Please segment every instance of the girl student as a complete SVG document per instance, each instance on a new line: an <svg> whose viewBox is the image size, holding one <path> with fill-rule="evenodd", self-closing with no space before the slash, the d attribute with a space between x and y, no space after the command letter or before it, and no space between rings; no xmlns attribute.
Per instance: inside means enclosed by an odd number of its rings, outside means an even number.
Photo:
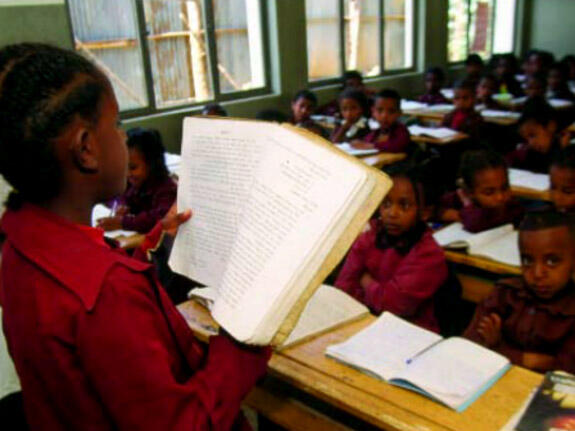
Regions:
<svg viewBox="0 0 575 431"><path fill-rule="evenodd" d="M473 232L478 232L489 229L508 223L518 224L525 211L519 201L512 196L509 184L507 166L503 158L497 153L484 150L475 150L464 153L461 160L460 168L461 186L457 191L446 194L441 200L439 218L445 222L461 222L466 230Z"/></svg>
<svg viewBox="0 0 575 431"><path fill-rule="evenodd" d="M100 70L76 53L40 44L11 45L0 50L0 172L17 192L11 195L0 226L5 236L2 258L0 297L7 343L22 384L26 414L31 430L81 429L86 430L179 430L204 429L227 430L242 423L238 415L241 401L265 371L269 353L266 349L245 348L224 335L213 338L206 352L200 345L155 278L153 266L129 256L104 239L102 230L90 227L92 207L121 193L126 186L127 152L124 132L118 128L118 106L110 83ZM147 237L137 256L156 244L163 229L174 235L177 226L190 217L189 213L169 214Z"/></svg>
<svg viewBox="0 0 575 431"><path fill-rule="evenodd" d="M127 143L129 151L128 188L114 203L121 205L116 211L115 215L98 220L98 225L105 230L125 229L144 233L149 231L168 211L176 199L177 185L170 176L165 163L165 152L160 133L154 129L133 128L129 130Z"/></svg>
<svg viewBox="0 0 575 431"><path fill-rule="evenodd" d="M504 355L514 364L542 372L556 369L560 369L571 373L575 372L575 286L573 279L575 264L575 239L572 216L548 210L528 213L519 228L519 245L522 276L499 281L494 292L478 306L474 317L464 336Z"/></svg>
<svg viewBox="0 0 575 431"><path fill-rule="evenodd" d="M356 89L351 88L343 91L338 98L339 110L342 120L340 124L334 129L331 135L330 140L335 143L344 142L349 142L355 139L363 139L370 131L366 114L368 107L368 102L367 98L363 92Z"/></svg>
<svg viewBox="0 0 575 431"><path fill-rule="evenodd" d="M413 169L403 163L390 168L388 173L393 180L393 186L379 208L378 218L372 221L370 230L360 235L353 245L346 259L335 285L368 306L376 314L389 311L425 328L438 332L439 328L435 313L434 294L447 279L448 271L444 253L432 236L431 231L426 224L426 207L422 183Z"/></svg>

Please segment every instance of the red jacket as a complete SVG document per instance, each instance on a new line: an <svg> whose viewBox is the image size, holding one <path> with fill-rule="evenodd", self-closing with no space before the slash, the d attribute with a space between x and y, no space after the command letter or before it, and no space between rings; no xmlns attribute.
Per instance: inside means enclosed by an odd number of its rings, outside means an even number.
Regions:
<svg viewBox="0 0 575 431"><path fill-rule="evenodd" d="M389 311L428 329L439 332L439 327L435 315L433 296L439 287L446 281L448 272L444 253L432 236L428 229L406 255L399 254L394 248L380 249L376 247L376 230L372 228L361 235L355 242L336 281L335 285L368 306L376 314ZM375 280L364 290L360 284L361 277L367 271Z"/></svg>
<svg viewBox="0 0 575 431"><path fill-rule="evenodd" d="M212 340L207 355L156 280L151 265L137 260L92 238L89 232L43 209L28 204L18 211L7 210L2 220L2 229L7 235L3 250L0 298L3 309L4 332L22 384L26 413L31 430L60 430L66 429L90 430L228 430L236 422L241 400L264 371L267 358L262 353L240 348L226 338L218 337ZM157 239L160 232L159 226L153 232Z"/></svg>
<svg viewBox="0 0 575 431"><path fill-rule="evenodd" d="M410 142L410 134L408 129L403 123L396 122L387 130L380 128L371 132L365 136L364 141L373 144L379 151L397 153L406 152ZM384 141L380 141L380 138L387 135L387 139Z"/></svg>

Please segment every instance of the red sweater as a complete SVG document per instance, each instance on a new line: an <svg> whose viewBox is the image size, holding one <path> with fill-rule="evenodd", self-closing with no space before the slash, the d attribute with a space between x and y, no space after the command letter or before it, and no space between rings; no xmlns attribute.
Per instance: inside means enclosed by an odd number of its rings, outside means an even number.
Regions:
<svg viewBox="0 0 575 431"><path fill-rule="evenodd" d="M401 153L406 151L410 142L410 134L408 129L403 123L396 122L387 130L380 128L369 133L364 139L365 142L371 143L379 150L385 152ZM387 140L380 140L380 139L387 134Z"/></svg>
<svg viewBox="0 0 575 431"><path fill-rule="evenodd" d="M215 337L206 353L156 280L151 265L134 259L95 240L85 230L47 211L30 204L17 211L7 210L2 220L2 229L6 235L2 261L0 298L3 308L4 332L22 384L26 414L31 429L56 431L65 429L90 430L229 430L237 420L241 400L265 371L266 353L241 349L225 337ZM148 243L158 238L161 231L158 225Z"/></svg>
<svg viewBox="0 0 575 431"><path fill-rule="evenodd" d="M428 229L406 255L401 254L393 248L380 249L375 246L376 232L373 228L361 235L355 242L336 281L335 285L368 306L376 314L389 311L425 328L439 332L439 327L435 315L433 296L436 291L447 279L448 271L444 253L432 236ZM366 289L361 288L360 279L366 271L375 279Z"/></svg>

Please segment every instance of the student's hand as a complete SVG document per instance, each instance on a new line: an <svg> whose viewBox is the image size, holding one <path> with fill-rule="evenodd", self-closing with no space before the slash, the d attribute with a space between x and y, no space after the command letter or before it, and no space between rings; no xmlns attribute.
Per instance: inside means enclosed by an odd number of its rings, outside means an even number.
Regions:
<svg viewBox="0 0 575 431"><path fill-rule="evenodd" d="M97 226L105 231L110 231L122 229L122 216L118 215L115 216L102 218L97 220Z"/></svg>
<svg viewBox="0 0 575 431"><path fill-rule="evenodd" d="M477 331L482 338L485 346L490 348L495 346L500 343L501 337L501 318L497 314L493 313L488 316L483 317L479 322Z"/></svg>
<svg viewBox="0 0 575 431"><path fill-rule="evenodd" d="M175 202L168 212L161 221L162 228L169 236L175 237L175 236L180 225L184 223L190 219L192 215L192 211L189 209L181 213L177 213L177 206Z"/></svg>
<svg viewBox="0 0 575 431"><path fill-rule="evenodd" d="M350 143L350 144L353 148L360 149L373 149L374 147L374 145L370 143L360 140L352 140Z"/></svg>
<svg viewBox="0 0 575 431"><path fill-rule="evenodd" d="M366 289L375 279L368 273L370 272L365 272L362 276L360 280L360 284L362 288Z"/></svg>
<svg viewBox="0 0 575 431"><path fill-rule="evenodd" d="M472 201L465 191L461 188L458 188L456 191L457 194L460 199L461 200L464 207L468 207L472 205L473 204Z"/></svg>
<svg viewBox="0 0 575 431"><path fill-rule="evenodd" d="M540 353L530 352L524 352L522 356L522 365L527 368L534 370L541 371L547 371L555 369L556 366L555 359L553 356Z"/></svg>

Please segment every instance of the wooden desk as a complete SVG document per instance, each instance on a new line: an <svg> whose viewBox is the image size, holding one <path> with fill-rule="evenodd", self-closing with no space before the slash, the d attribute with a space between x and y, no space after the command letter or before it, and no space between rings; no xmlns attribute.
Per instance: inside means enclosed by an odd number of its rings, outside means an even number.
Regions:
<svg viewBox="0 0 575 431"><path fill-rule="evenodd" d="M484 431L499 430L518 409L529 394L542 380L543 376L525 369L514 367L467 409L462 413L457 413L416 393L390 385L326 357L324 353L327 346L341 342L373 322L375 317L369 316L361 320L351 323L329 333L279 352L274 353L269 365L269 373L285 382L373 425L386 430L401 431ZM186 316L197 311L199 307L188 302L180 306ZM195 316L191 323L192 329L201 318ZM301 429L296 426L288 429Z"/></svg>
<svg viewBox="0 0 575 431"><path fill-rule="evenodd" d="M375 154L361 157L357 157L368 165L379 169L384 166L392 164L403 160L407 157L405 153L390 153L382 152Z"/></svg>
<svg viewBox="0 0 575 431"><path fill-rule="evenodd" d="M520 275L521 271L520 267L498 262L488 259L476 256L472 256L462 252L450 250L445 250L446 259L451 262L465 265L499 275Z"/></svg>
<svg viewBox="0 0 575 431"><path fill-rule="evenodd" d="M551 201L550 191L548 190L542 191L520 186L511 186L511 191L514 196L521 198L530 200L547 201Z"/></svg>
<svg viewBox="0 0 575 431"><path fill-rule="evenodd" d="M442 111L414 110L404 110L403 113L405 115L418 118L423 121L438 122L442 122L444 118L448 112ZM518 118L512 118L504 116L500 117L488 116L483 116L483 120L487 123L495 124L503 126L510 126L518 123Z"/></svg>

